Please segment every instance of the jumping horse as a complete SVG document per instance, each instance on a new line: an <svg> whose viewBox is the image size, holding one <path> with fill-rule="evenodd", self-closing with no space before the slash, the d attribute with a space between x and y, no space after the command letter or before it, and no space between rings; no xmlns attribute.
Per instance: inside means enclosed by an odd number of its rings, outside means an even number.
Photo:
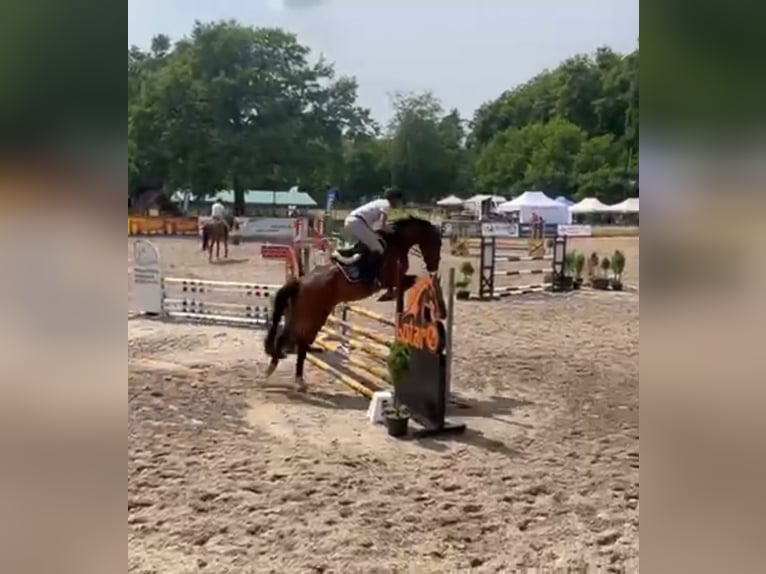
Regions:
<svg viewBox="0 0 766 574"><path fill-rule="evenodd" d="M376 273L378 285L368 281L354 280L353 265L347 265L334 258L330 264L316 267L305 275L291 278L279 289L275 295L269 330L265 340L265 352L271 359L266 376L271 376L288 349L295 349L297 355L295 375L295 383L299 390L306 390L303 375L306 356L317 335L337 304L362 300L375 294L381 287L393 292L399 289L405 292L416 282L416 276L407 273L409 251L414 246L418 246L428 273L438 272L441 252L441 233L438 227L423 219L410 217L391 222L392 233L378 232L386 245ZM285 325L281 328L280 321L285 315Z"/></svg>
<svg viewBox="0 0 766 574"><path fill-rule="evenodd" d="M203 227L202 232L202 251L208 249L210 262L213 258L213 246L215 243L216 249L216 258L220 259L220 245L222 240L224 244L224 258L228 258L228 242L230 231L238 228L238 223L233 215L227 214L221 219L208 221Z"/></svg>

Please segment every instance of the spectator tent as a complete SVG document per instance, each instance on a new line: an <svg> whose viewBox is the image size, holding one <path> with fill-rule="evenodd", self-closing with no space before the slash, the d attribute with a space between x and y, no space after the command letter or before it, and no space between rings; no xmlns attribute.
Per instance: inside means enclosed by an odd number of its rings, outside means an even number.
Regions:
<svg viewBox="0 0 766 574"><path fill-rule="evenodd" d="M506 213L519 212L519 223L531 223L535 216L541 217L546 223L557 224L570 224L570 220L569 207L550 198L540 191L527 191L514 199L502 204L497 208L501 212Z"/></svg>
<svg viewBox="0 0 766 574"><path fill-rule="evenodd" d="M628 198L622 202L608 207L608 211L616 213L639 213L639 198Z"/></svg>
<svg viewBox="0 0 766 574"><path fill-rule="evenodd" d="M447 197L438 201L437 202L437 206L444 207L458 207L463 205L464 201L455 195L451 195Z"/></svg>
<svg viewBox="0 0 766 574"><path fill-rule="evenodd" d="M586 198L568 208L572 214L602 213L610 211L609 207L596 198L590 197L591 198Z"/></svg>

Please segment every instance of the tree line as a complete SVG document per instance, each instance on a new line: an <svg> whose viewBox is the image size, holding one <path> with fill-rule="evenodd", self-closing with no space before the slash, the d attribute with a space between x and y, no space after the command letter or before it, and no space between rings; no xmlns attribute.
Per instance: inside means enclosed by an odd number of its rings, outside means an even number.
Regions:
<svg viewBox="0 0 766 574"><path fill-rule="evenodd" d="M638 182L638 50L625 56L603 47L593 55L577 55L479 108L469 123L455 110L445 110L433 93L397 94L392 97L393 117L386 126L378 125L358 102L356 80L337 75L331 62L311 59L309 48L299 43L295 35L275 28L254 28L230 22L196 23L190 35L174 43L166 35L155 36L148 51L132 47L128 50L128 165L130 193L149 189L187 189L199 196L224 188L235 190L235 211L241 212L245 189L285 189L297 184L322 203L326 189L338 187L340 201L350 203L380 194L387 186L402 190L410 201L427 204L445 195L492 192L510 196L530 188L575 198L594 195L605 201L615 201L636 193Z"/></svg>

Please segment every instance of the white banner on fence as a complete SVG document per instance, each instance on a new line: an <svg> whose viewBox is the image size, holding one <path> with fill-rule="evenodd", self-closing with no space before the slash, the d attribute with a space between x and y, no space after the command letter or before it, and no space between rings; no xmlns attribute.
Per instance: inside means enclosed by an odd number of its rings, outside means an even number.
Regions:
<svg viewBox="0 0 766 574"><path fill-rule="evenodd" d="M155 245L147 240L135 240L133 247L133 254L134 266L133 270L134 284L134 291L133 295L135 304L143 313L160 314L162 310L162 282L161 265L159 252Z"/></svg>
<svg viewBox="0 0 766 574"><path fill-rule="evenodd" d="M570 225L563 224L559 224L557 228L558 235L562 235L570 237L592 237L592 229L590 225L578 225L568 224Z"/></svg>
<svg viewBox="0 0 766 574"><path fill-rule="evenodd" d="M263 237L291 239L294 235L294 220L291 218L249 218L240 223L240 233L242 237Z"/></svg>
<svg viewBox="0 0 766 574"><path fill-rule="evenodd" d="M483 222L481 225L481 232L483 237L502 237L519 238L519 227L517 223L499 222Z"/></svg>

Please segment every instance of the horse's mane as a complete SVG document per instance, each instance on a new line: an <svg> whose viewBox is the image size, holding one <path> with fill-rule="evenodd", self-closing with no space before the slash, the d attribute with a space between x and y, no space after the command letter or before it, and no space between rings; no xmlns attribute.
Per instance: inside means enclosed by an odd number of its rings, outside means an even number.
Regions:
<svg viewBox="0 0 766 574"><path fill-rule="evenodd" d="M406 227L412 225L427 225L434 226L431 222L425 219L411 215L409 215L402 218L395 220L390 223L391 228L395 231L402 227Z"/></svg>

